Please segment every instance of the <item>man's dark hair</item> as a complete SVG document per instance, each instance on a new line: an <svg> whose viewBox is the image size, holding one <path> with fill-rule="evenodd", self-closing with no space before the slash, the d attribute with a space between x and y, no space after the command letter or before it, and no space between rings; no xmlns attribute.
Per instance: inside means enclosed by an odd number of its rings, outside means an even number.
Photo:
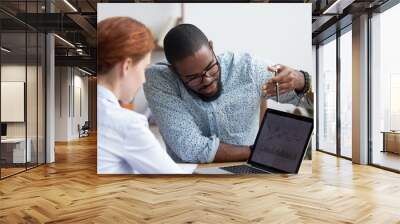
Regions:
<svg viewBox="0 0 400 224"><path fill-rule="evenodd" d="M170 30L167 34L164 39L164 50L166 58L169 63L173 65L177 61L189 56L191 56L203 46L208 44L208 39L205 35L200 29L195 26L191 24L180 24Z"/></svg>

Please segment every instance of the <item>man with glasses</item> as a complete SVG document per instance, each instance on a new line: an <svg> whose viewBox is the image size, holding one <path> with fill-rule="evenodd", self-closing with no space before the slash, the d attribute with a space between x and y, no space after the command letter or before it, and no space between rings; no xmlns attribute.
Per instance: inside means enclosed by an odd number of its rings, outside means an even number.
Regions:
<svg viewBox="0 0 400 224"><path fill-rule="evenodd" d="M155 116L168 151L172 158L177 161L200 163L217 162L242 161L247 159L250 154L250 145L254 143L260 119L260 107L266 96L270 97L274 96L275 84L279 81L280 98L281 102L294 104L309 108L313 105L302 97L310 88L309 75L305 72L297 71L286 66L281 65L273 67L272 64L257 60L248 54L241 54L229 52L216 56L213 50L212 42L196 26L189 24L182 24L175 27L168 32L164 40L164 50L166 58L169 64L161 63L151 66L146 72L146 82L144 86L144 91L151 110ZM278 69L277 77L273 77L271 72Z"/></svg>

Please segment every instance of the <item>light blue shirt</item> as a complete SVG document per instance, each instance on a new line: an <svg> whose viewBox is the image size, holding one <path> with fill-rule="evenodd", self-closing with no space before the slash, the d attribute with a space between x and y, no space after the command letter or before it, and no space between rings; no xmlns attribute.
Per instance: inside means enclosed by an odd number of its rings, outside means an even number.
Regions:
<svg viewBox="0 0 400 224"><path fill-rule="evenodd" d="M248 54L228 52L217 56L221 67L222 92L219 98L210 102L205 102L195 95L187 91L184 85L177 75L172 72L166 65L154 65L146 70L146 82L144 86L145 95L152 111L155 116L164 140L168 148L168 152L174 160L179 161L198 163L205 163L213 161L220 143L239 145L253 145L259 126L260 104L263 99L261 87L273 75L266 69L273 63L257 60ZM299 98L296 93L292 91L279 97L281 102L310 107L307 103Z"/></svg>

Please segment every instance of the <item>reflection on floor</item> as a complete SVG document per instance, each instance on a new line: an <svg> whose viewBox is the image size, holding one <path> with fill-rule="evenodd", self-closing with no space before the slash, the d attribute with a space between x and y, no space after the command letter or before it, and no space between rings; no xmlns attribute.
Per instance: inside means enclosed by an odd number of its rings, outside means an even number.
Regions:
<svg viewBox="0 0 400 224"><path fill-rule="evenodd" d="M352 148L348 147L342 147L341 150L341 155L348 158L352 158Z"/></svg>
<svg viewBox="0 0 400 224"><path fill-rule="evenodd" d="M1 173L1 178L4 178L11 175L24 171L27 169L33 168L37 166L37 164L35 163L30 163L30 162L25 165L26 164L2 164Z"/></svg>
<svg viewBox="0 0 400 224"><path fill-rule="evenodd" d="M400 155L398 154L393 153L389 152L383 152L376 150L373 154L373 164L374 164L386 167L400 171Z"/></svg>
<svg viewBox="0 0 400 224"><path fill-rule="evenodd" d="M25 170L25 166L24 168L1 168L1 178L3 178L11 175Z"/></svg>

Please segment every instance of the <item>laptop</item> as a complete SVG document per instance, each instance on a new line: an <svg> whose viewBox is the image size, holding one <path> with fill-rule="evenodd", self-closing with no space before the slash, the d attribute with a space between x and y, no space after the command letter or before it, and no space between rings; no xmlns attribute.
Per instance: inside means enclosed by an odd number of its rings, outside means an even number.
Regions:
<svg viewBox="0 0 400 224"><path fill-rule="evenodd" d="M309 143L313 129L313 120L314 119L272 109L267 109L263 119L261 127L259 130L249 158L246 164L242 165L222 167L206 168L198 168L193 172L199 174L257 174L280 173L287 173L294 174L298 173L301 164L304 158L305 153Z"/></svg>
<svg viewBox="0 0 400 224"><path fill-rule="evenodd" d="M6 140L7 138L7 124L5 123L1 123L1 140Z"/></svg>

